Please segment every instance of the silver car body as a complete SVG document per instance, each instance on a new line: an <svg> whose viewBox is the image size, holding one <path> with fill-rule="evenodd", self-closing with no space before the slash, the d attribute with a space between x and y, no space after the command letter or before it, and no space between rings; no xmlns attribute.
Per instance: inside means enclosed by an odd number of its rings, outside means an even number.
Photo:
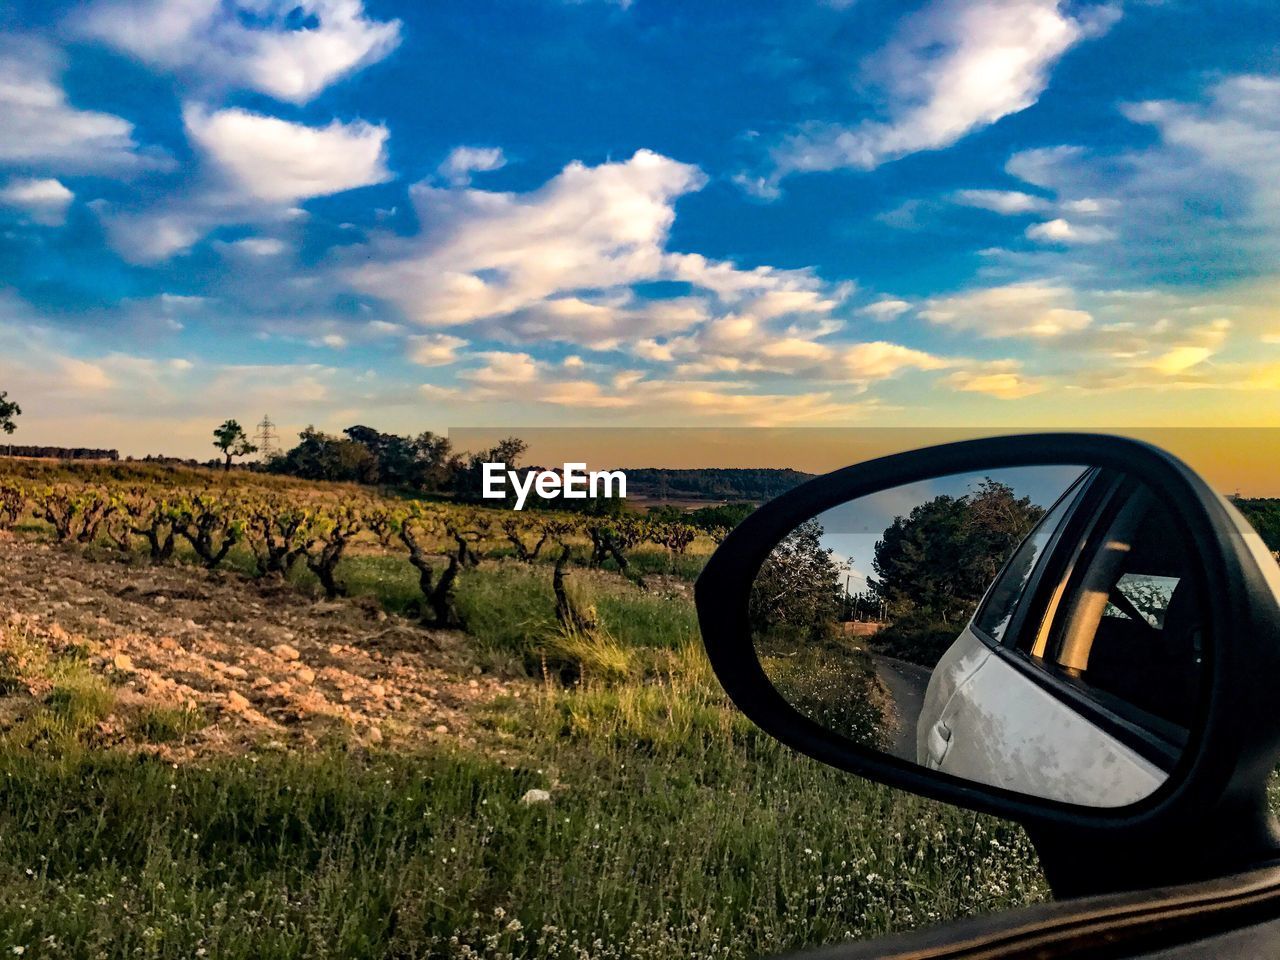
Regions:
<svg viewBox="0 0 1280 960"><path fill-rule="evenodd" d="M1109 807L1123 806L1149 796L1165 781L1167 774L1068 706L992 650L967 626L934 669L917 726L917 754L919 764L967 779L1035 796L1088 806Z"/></svg>

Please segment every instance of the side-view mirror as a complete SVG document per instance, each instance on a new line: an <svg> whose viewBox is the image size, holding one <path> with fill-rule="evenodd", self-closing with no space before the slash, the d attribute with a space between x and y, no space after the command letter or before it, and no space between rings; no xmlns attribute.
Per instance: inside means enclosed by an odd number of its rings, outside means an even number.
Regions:
<svg viewBox="0 0 1280 960"><path fill-rule="evenodd" d="M1116 437L1058 433L968 441L878 459L817 478L763 506L728 536L703 571L695 590L701 627L713 667L732 700L759 726L788 745L833 766L938 799L1022 821L1040 850L1047 876L1059 895L1102 892L1205 877L1258 862L1278 849L1265 786L1280 754L1280 715L1274 692L1280 679L1280 569L1246 521L1182 462L1152 446ZM1109 851L1105 863L1125 866L1101 870L1089 850Z"/></svg>

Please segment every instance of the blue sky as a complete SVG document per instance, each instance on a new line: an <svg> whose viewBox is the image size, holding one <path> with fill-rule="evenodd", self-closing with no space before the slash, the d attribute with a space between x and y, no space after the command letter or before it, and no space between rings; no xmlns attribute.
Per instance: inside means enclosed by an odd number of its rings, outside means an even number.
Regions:
<svg viewBox="0 0 1280 960"><path fill-rule="evenodd" d="M335 430L358 421L403 431L471 424L1140 426L1280 424L1280 10L1274 3L1094 2L1007 0L691 3L530 0L406 3L352 0L110 0L71 4L18 1L0 10L0 386L24 404L19 439L205 455L211 425L230 415L250 423L268 411L287 433L309 423Z"/></svg>

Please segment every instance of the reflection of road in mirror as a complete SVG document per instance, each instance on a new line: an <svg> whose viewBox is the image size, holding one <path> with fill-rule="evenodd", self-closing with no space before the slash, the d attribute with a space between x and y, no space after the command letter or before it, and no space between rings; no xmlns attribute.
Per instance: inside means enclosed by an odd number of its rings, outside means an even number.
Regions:
<svg viewBox="0 0 1280 960"><path fill-rule="evenodd" d="M886 750L893 756L912 762L917 762L917 722L922 710L932 671L922 666L889 656L870 652L870 657L877 677L887 694L884 711Z"/></svg>
<svg viewBox="0 0 1280 960"><path fill-rule="evenodd" d="M799 713L854 742L953 776L1042 797L1093 806L1121 806L1145 797L1164 782L1186 743L1194 708L1203 646L1199 598L1187 571L1189 554L1165 508L1136 484L1111 472L1074 466L1052 466L934 479L848 502L804 522L778 543L757 574L749 604L756 653L770 682Z"/></svg>

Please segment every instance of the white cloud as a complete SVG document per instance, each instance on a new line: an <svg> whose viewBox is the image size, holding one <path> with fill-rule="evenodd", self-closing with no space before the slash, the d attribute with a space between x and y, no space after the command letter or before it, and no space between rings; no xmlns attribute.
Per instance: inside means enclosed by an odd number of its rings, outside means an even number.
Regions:
<svg viewBox="0 0 1280 960"><path fill-rule="evenodd" d="M904 300L886 297L859 308L858 312L878 322L886 322L897 318L911 309L911 304Z"/></svg>
<svg viewBox="0 0 1280 960"><path fill-rule="evenodd" d="M1207 104L1187 104L1165 101L1152 101L1129 106L1125 112L1130 119L1158 127L1164 144L1173 148L1193 151L1208 168L1241 177L1253 187L1256 212L1270 227L1280 227L1280 185L1274 173L1280 166L1280 76L1242 75L1222 80L1210 89Z"/></svg>
<svg viewBox="0 0 1280 960"><path fill-rule="evenodd" d="M443 189L420 183L410 189L424 232L414 238L379 237L371 247L356 252L362 264L349 272L356 287L397 304L409 317L426 326L449 326L513 313L575 291L609 289L658 278L669 272L663 249L674 217L674 199L702 186L705 179L697 168L642 150L629 160L590 167L574 162L541 188L528 194Z"/></svg>
<svg viewBox="0 0 1280 960"><path fill-rule="evenodd" d="M57 79L63 64L59 53L32 37L11 37L0 41L0 163L69 172L120 173L165 166L170 162L162 154L142 150L134 139L133 124L120 117L103 112L80 109L72 105Z"/></svg>
<svg viewBox="0 0 1280 960"><path fill-rule="evenodd" d="M292 103L306 103L332 83L390 54L400 42L400 23L396 20L382 22L368 19L359 0L111 0L101 0L72 21L75 29L132 55L147 64L182 73L218 87L249 88Z"/></svg>
<svg viewBox="0 0 1280 960"><path fill-rule="evenodd" d="M775 149L772 182L794 172L843 168L872 169L887 161L916 152L947 147L973 131L1034 105L1047 85L1050 70L1066 51L1084 38L1105 30L1118 14L1112 7L1093 6L1069 16L1059 0L937 0L904 20L890 42L862 65L869 81L883 90L886 119L863 121L853 126L826 125L803 128Z"/></svg>
<svg viewBox="0 0 1280 960"><path fill-rule="evenodd" d="M439 172L450 183L457 186L464 186L470 183L472 174L478 172L489 172L502 168L506 163L506 159L501 148L492 148L460 146L451 151L447 158L440 165Z"/></svg>
<svg viewBox="0 0 1280 960"><path fill-rule="evenodd" d="M55 178L13 178L0 191L0 204L21 209L36 223L49 226L59 226L65 222L67 210L74 198L73 192Z"/></svg>
<svg viewBox="0 0 1280 960"><path fill-rule="evenodd" d="M544 404L583 411L608 410L618 417L678 417L685 421L763 425L849 421L862 419L878 407L873 401L851 402L837 398L829 391L798 393L756 393L743 384L673 380L649 376L639 371L615 371L607 381L567 378L565 368L540 361L525 353L485 352L477 355L484 365L458 375L463 386L452 388L429 384L419 387L420 394L436 402L495 403Z"/></svg>
<svg viewBox="0 0 1280 960"><path fill-rule="evenodd" d="M1053 338L1082 330L1090 325L1092 318L1088 312L1075 307L1073 292L1066 287L1032 282L973 290L953 296L932 298L926 301L919 315L932 322L959 331L971 331L988 338L1021 337L1039 339Z"/></svg>
<svg viewBox="0 0 1280 960"><path fill-rule="evenodd" d="M1014 361L994 361L971 369L957 371L944 379L943 383L956 391L978 393L1006 400L1017 399L1047 390L1048 384L1044 379L1026 375L1020 371L1020 365Z"/></svg>
<svg viewBox="0 0 1280 960"><path fill-rule="evenodd" d="M1096 225L1079 225L1062 218L1055 219L1027 226L1025 234L1028 238L1040 242L1068 245L1097 243L1112 239L1116 236L1109 228Z"/></svg>
<svg viewBox="0 0 1280 960"><path fill-rule="evenodd" d="M250 236L225 244L226 248L235 253L242 253L254 257L273 257L281 255L288 250L288 245L278 238L262 236Z"/></svg>
<svg viewBox="0 0 1280 960"><path fill-rule="evenodd" d="M115 384L100 365L87 361L71 357L55 358L59 375L70 388L82 390L97 391L111 388Z"/></svg>
<svg viewBox="0 0 1280 960"><path fill-rule="evenodd" d="M199 169L184 193L158 199L140 210L119 210L107 205L98 205L113 246L128 261L146 263L160 261L187 250L217 226L237 224L289 223L298 217L297 201L384 182L392 177L385 164L386 128L357 121L312 127L235 108L215 111L189 105L184 111L187 133L199 156ZM275 244L267 238L235 249L261 256L270 256Z"/></svg>
<svg viewBox="0 0 1280 960"><path fill-rule="evenodd" d="M974 207L1005 215L1016 215L1043 211L1050 208L1050 203L1046 199L1019 191L984 189L968 189L955 192L952 197L956 203L966 206Z"/></svg>
<svg viewBox="0 0 1280 960"><path fill-rule="evenodd" d="M285 203L385 182L391 176L385 165L386 128L359 121L348 123L334 121L323 127L311 127L235 108L209 112L197 106L184 109L185 126L192 142L239 195L272 203Z"/></svg>
<svg viewBox="0 0 1280 960"><path fill-rule="evenodd" d="M433 334L409 338L409 358L413 363L424 366L442 366L456 363L460 358L457 352L469 343L464 339L444 334Z"/></svg>
<svg viewBox="0 0 1280 960"><path fill-rule="evenodd" d="M913 369L929 371L943 369L955 365L955 361L933 355L923 351L883 341L856 344L845 349L841 357L841 365L848 374L860 380L877 380L892 376L904 369Z"/></svg>

